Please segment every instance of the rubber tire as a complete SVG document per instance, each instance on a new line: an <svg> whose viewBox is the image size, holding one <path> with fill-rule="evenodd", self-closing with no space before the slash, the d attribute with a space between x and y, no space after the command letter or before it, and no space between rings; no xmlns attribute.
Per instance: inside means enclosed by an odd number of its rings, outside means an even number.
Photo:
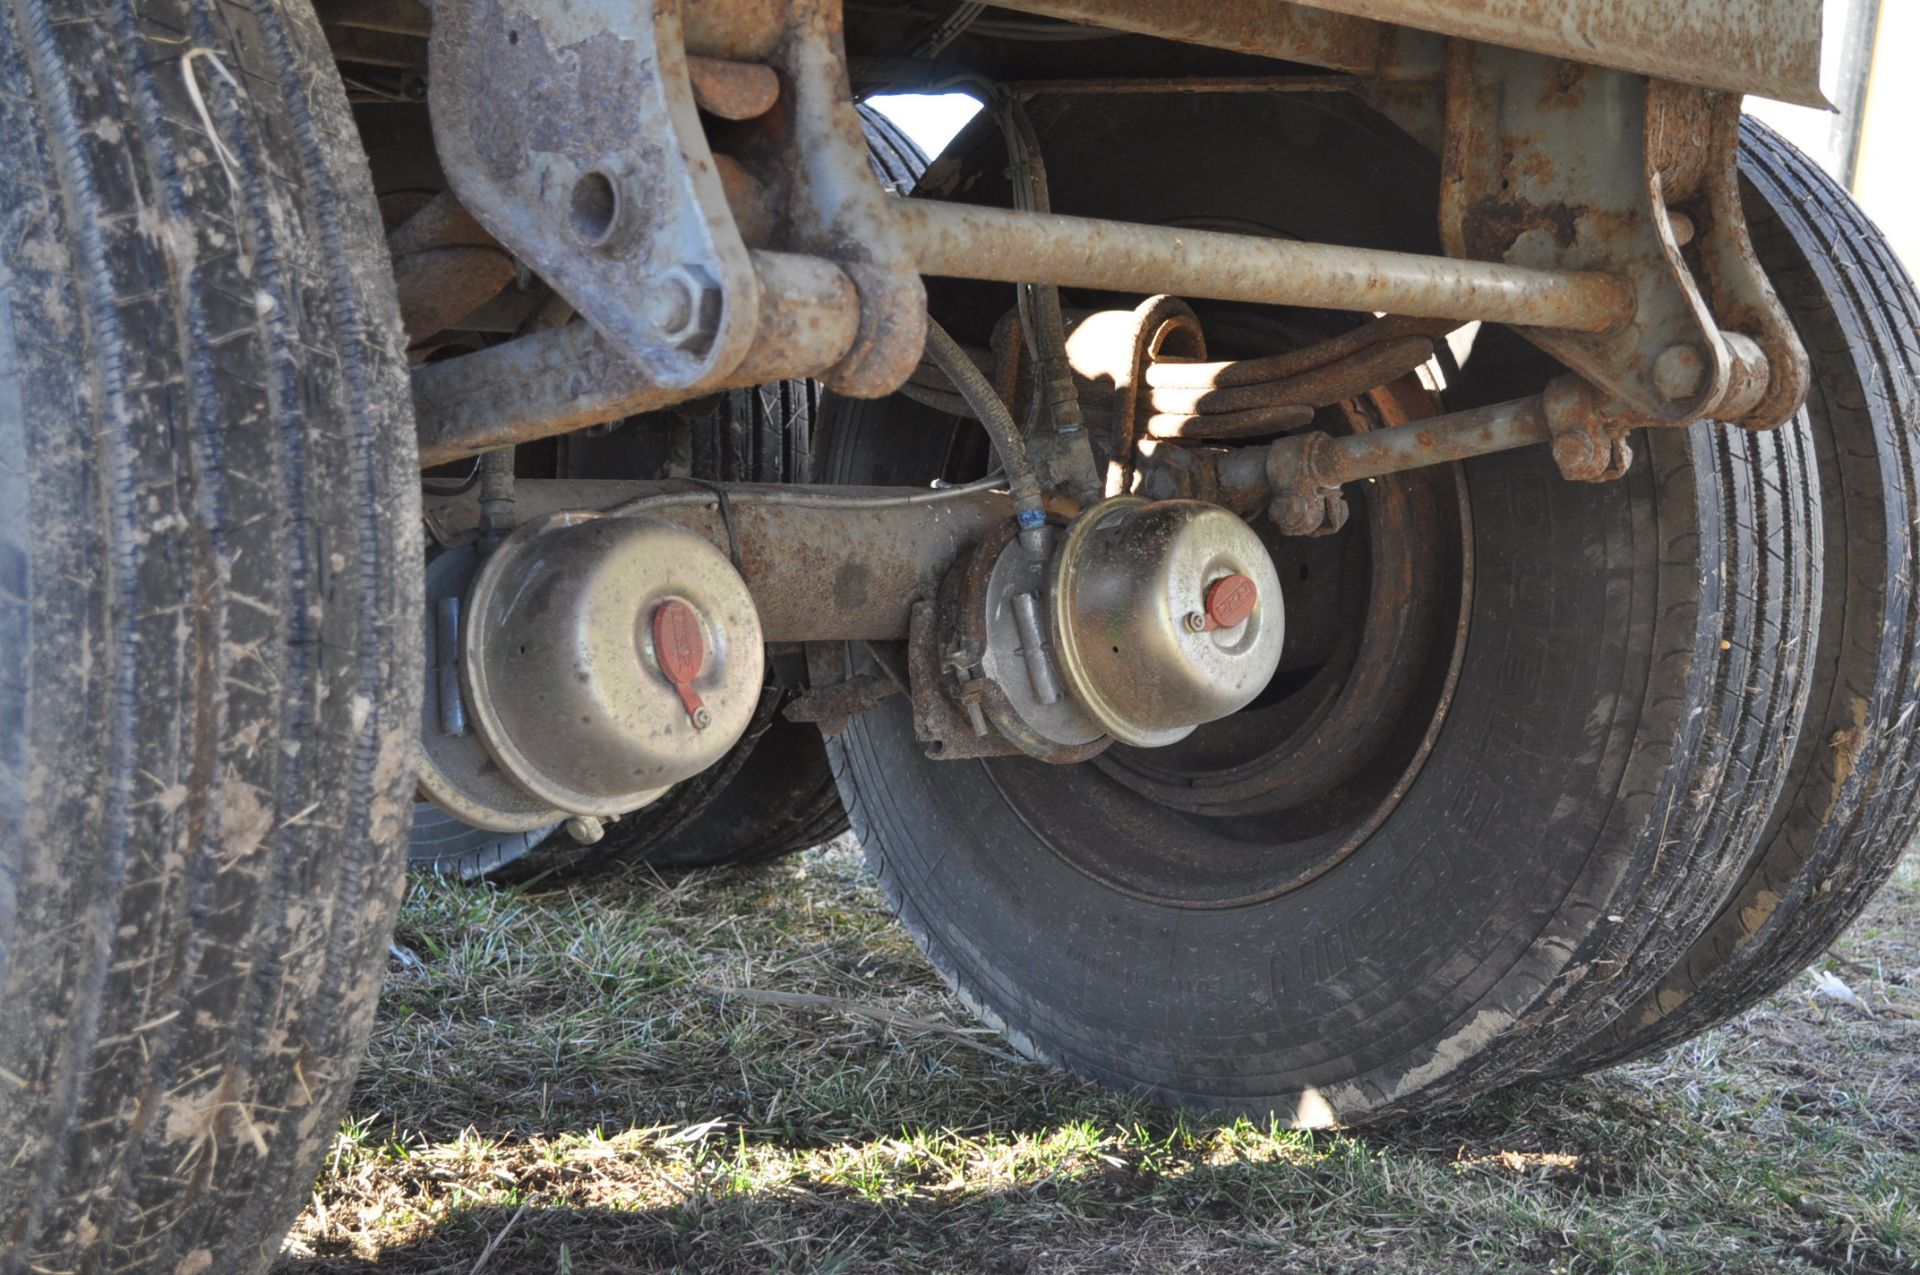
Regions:
<svg viewBox="0 0 1920 1275"><path fill-rule="evenodd" d="M828 744L854 830L902 920L944 978L1022 1051L1109 1084L1184 1105L1314 1124L1347 1123L1450 1103L1523 1075L1606 1003L1641 996L1715 913L1786 778L1780 742L1793 740L1805 662L1795 631L1819 593L1810 460L1798 437L1699 430L1636 439L1640 461L1623 481L1598 486L1564 483L1538 449L1468 463L1476 584L1458 691L1434 750L1396 810L1351 859L1295 892L1229 909L1171 907L1110 886L1054 852L1048 837L1125 838L1145 804L1026 761L932 762L924 758L903 704L887 702ZM1038 114L1058 207L1081 215L1257 223L1275 217L1243 162L1248 138L1312 139L1275 165L1321 198L1312 215L1360 225L1363 209L1329 202L1392 169L1393 157L1363 128L1339 136L1317 103L1232 102L1234 126L1209 129L1204 102L1128 111L1111 98L1096 112ZM937 472L949 441L915 407L836 403L824 426L822 477L846 484ZM1147 191L1116 179L1104 157L1117 145L1148 157L1161 178ZM994 202L992 147L951 180L970 199ZM1181 137L1233 138L1232 148L1181 146ZM1004 794L1014 788L1045 796L1016 811ZM1279 232L1321 237L1281 221Z"/></svg>
<svg viewBox="0 0 1920 1275"><path fill-rule="evenodd" d="M774 718L739 771L691 824L647 846L645 861L659 868L688 869L753 863L794 853L828 842L848 830L848 823L817 726Z"/></svg>
<svg viewBox="0 0 1920 1275"><path fill-rule="evenodd" d="M0 15L0 675L0 1106L0 1271L259 1272L273 1259L334 1137L369 1030L403 877L421 679L418 474L403 341L370 181L326 43L306 4L146 0L105 8L70 0L8 0Z"/></svg>
<svg viewBox="0 0 1920 1275"><path fill-rule="evenodd" d="M1818 454L1823 495L1825 587L1820 611L1805 628L1807 647L1819 651L1788 789L1740 880L1709 927L1657 984L1555 1071L1591 1069L1655 1052L1740 1013L1779 988L1822 953L1854 920L1893 870L1920 827L1914 784L1920 736L1912 724L1920 707L1920 594L1915 593L1920 515L1920 296L1884 239L1840 185L1763 123L1743 122L1742 174L1754 245L1810 354L1813 382L1807 407L1793 427Z"/></svg>
<svg viewBox="0 0 1920 1275"><path fill-rule="evenodd" d="M502 833L473 826L445 812L430 802L417 802L415 808L409 845L408 870L458 880L476 880L517 860L556 831L558 824L520 833Z"/></svg>

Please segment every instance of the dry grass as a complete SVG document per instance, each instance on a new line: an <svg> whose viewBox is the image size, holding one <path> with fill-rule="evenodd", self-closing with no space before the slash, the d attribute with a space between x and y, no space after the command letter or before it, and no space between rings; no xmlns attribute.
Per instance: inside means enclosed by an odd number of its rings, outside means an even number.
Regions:
<svg viewBox="0 0 1920 1275"><path fill-rule="evenodd" d="M1301 1133L1175 1116L1015 1059L970 1023L892 923L847 846L830 847L768 869L665 881L637 876L567 896L426 883L409 896L373 1048L347 1125L277 1271L474 1274L655 1271L977 1272L1602 1271L1920 1271L1920 854L1824 964L1865 999L1867 1010L1813 995L1812 974L1743 1019L1663 1058L1574 1082L1508 1091L1446 1115L1354 1133Z"/></svg>

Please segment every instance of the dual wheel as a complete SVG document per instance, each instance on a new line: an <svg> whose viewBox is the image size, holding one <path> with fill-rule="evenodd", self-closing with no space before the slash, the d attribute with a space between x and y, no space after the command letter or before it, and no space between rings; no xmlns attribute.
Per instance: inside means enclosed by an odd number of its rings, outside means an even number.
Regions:
<svg viewBox="0 0 1920 1275"><path fill-rule="evenodd" d="M1253 709L1174 754L1119 755L1076 769L925 761L897 704L860 719L832 749L841 794L905 920L941 970L1024 1050L1173 1100L1319 1120L1365 1118L1652 1049L1736 1010L1814 956L1865 900L1913 831L1913 764L1915 304L1911 286L1842 193L1770 136L1753 134L1747 161L1757 241L1815 357L1815 393L1800 421L1770 436L1703 429L1652 438L1624 483L1573 488L1536 456L1496 457L1374 495L1339 552L1293 560L1293 612L1306 616L1329 577L1320 638ZM104 14L75 0L10 0L0 8L0 938L0 1270L258 1271L270 1263L335 1131L369 1027L404 869L420 679L420 510L402 336L372 187L323 34L304 5L138 4ZM1114 98L1038 109L1059 209L1429 248L1431 211L1402 196L1435 176L1382 126L1331 101L1196 97L1142 107ZM892 406L843 410L827 438L826 477L853 482L979 472L975 441L951 420L905 433ZM1425 638L1384 671L1361 657L1386 565ZM1003 199L988 159L973 197ZM1468 366L1489 385L1515 369ZM1336 712L1365 731L1322 730Z"/></svg>
<svg viewBox="0 0 1920 1275"><path fill-rule="evenodd" d="M928 761L903 705L883 703L829 745L853 827L903 921L946 980L1029 1055L1177 1104L1324 1125L1428 1108L1526 1077L1582 1071L1672 1044L1753 1004L1821 953L1888 874L1915 832L1915 422L1920 320L1911 283L1843 191L1762 125L1747 125L1742 166L1756 247L1811 353L1814 391L1796 421L1765 435L1717 426L1634 435L1635 465L1620 482L1565 483L1541 448L1378 481L1359 490L1348 530L1331 543L1271 540L1287 599L1289 651L1263 699L1167 750L1111 749L1094 763L1058 770L1023 759ZM1199 104L1171 123L1066 100L1037 111L1058 210L1417 249L1432 222L1420 209L1414 239L1392 238L1393 189L1432 190L1431 162L1335 104L1236 99L1232 129ZM894 401L838 405L823 438L824 478L847 483L969 477L983 465L972 426ZM1534 392L1559 369L1515 340L1485 334L1451 380L1452 407ZM1298 170L1253 175L1186 139L1259 137L1286 135ZM965 199L999 202L991 142L980 134L954 165ZM957 330L984 323L995 299L960 285L935 294ZM1255 326L1246 315L1201 312L1212 333ZM1151 191L1123 180L1135 168L1156 173Z"/></svg>

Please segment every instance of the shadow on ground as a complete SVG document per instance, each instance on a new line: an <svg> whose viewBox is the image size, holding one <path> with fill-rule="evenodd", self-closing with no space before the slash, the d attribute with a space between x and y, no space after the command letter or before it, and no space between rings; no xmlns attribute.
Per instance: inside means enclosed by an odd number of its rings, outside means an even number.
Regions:
<svg viewBox="0 0 1920 1275"><path fill-rule="evenodd" d="M590 894L533 896L435 884L414 890L401 925L399 956L349 1124L276 1270L282 1274L666 1271L954 1272L1832 1270L1872 1273L1920 1270L1919 885L1915 859L1826 964L1863 1003L1814 998L1809 978L1739 1021L1663 1057L1584 1079L1506 1090L1456 1112L1354 1132L1307 1133L1178 1116L1020 1061L972 1023L902 939L844 847L756 873L615 882Z"/></svg>

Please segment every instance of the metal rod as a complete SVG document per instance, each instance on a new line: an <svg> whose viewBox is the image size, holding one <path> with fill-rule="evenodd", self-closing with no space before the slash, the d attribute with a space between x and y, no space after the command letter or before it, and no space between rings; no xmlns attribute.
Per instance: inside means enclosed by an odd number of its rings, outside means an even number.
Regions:
<svg viewBox="0 0 1920 1275"><path fill-rule="evenodd" d="M1331 438L1312 452L1311 477L1324 488L1440 463L1456 461L1552 440L1543 398L1536 396L1385 428Z"/></svg>
<svg viewBox="0 0 1920 1275"><path fill-rule="evenodd" d="M605 421L656 410L711 392L818 373L839 361L852 346L859 320L859 298L849 277L830 261L802 255L755 251L752 255L760 285L759 334L744 361L709 384L678 388L659 387L585 322L530 334L474 353L411 369L422 468Z"/></svg>
<svg viewBox="0 0 1920 1275"><path fill-rule="evenodd" d="M1220 455L1213 462L1213 497L1242 513L1258 509L1276 492L1309 493L1338 487L1346 483L1554 440L1544 396L1535 396L1337 438L1317 431L1288 436L1265 448L1239 448Z"/></svg>
<svg viewBox="0 0 1920 1275"><path fill-rule="evenodd" d="M436 612L435 639L436 707L441 734L464 737L467 726L461 694L458 662L461 645L461 599L457 597L439 598Z"/></svg>
<svg viewBox="0 0 1920 1275"><path fill-rule="evenodd" d="M1016 594L1012 599L1012 608L1020 638L1020 648L1035 698L1043 705L1057 704L1062 700L1063 690L1049 654L1047 633L1038 597L1031 592Z"/></svg>
<svg viewBox="0 0 1920 1275"><path fill-rule="evenodd" d="M1403 253L911 199L892 200L906 245L924 274L976 279L1043 283L1146 294L1159 293L1254 303L1382 312L1423 317L1469 319L1587 332L1605 331L1630 317L1633 299L1620 282L1602 273L1546 270Z"/></svg>

